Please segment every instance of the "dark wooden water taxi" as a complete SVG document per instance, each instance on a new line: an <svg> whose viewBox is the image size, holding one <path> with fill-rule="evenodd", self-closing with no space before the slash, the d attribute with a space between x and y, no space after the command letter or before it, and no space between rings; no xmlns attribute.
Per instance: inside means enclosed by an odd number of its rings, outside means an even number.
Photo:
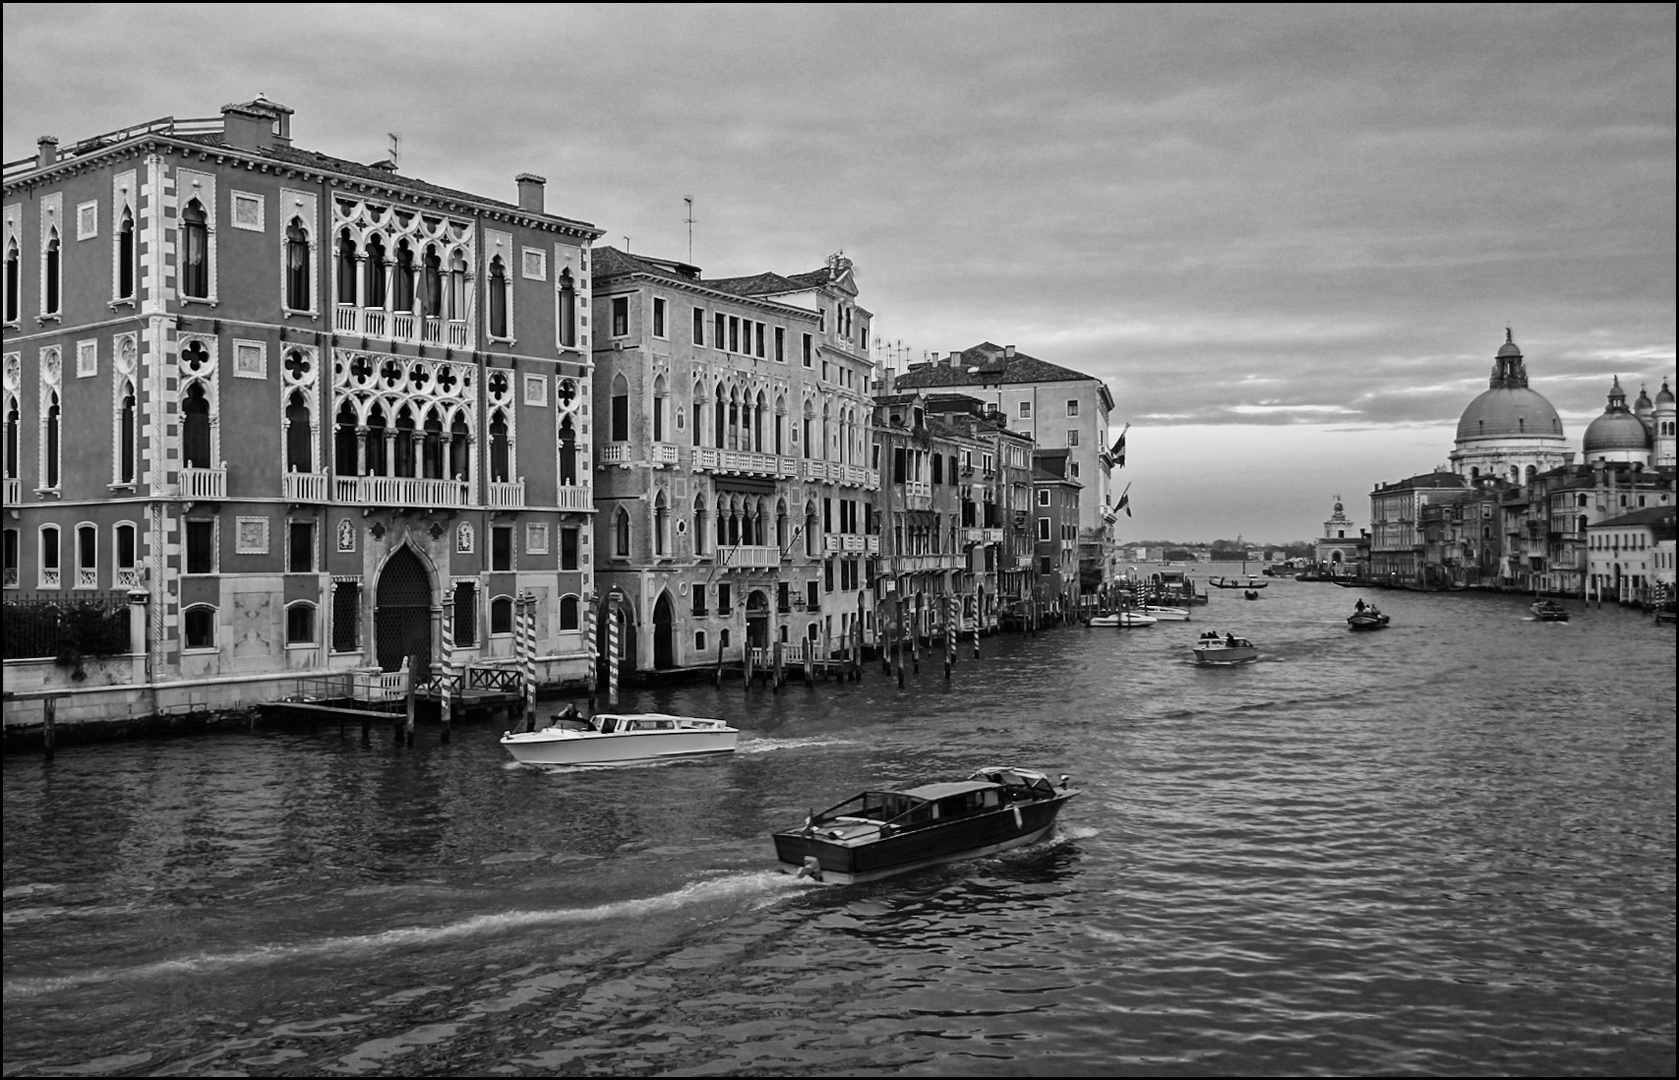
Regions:
<svg viewBox="0 0 1679 1080"><path fill-rule="evenodd" d="M977 770L966 781L930 784L899 791L868 790L824 811L811 814L802 826L773 834L778 859L819 880L846 883L871 881L942 863L992 854L1034 842L1051 832L1061 807L1080 792L1067 788L1064 775L1059 789L1041 772L1016 767L994 766Z"/></svg>

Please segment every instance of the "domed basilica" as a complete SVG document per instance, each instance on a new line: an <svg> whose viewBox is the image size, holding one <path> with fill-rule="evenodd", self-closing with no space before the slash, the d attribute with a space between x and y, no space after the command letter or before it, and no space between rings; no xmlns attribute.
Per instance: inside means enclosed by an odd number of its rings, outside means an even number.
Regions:
<svg viewBox="0 0 1679 1080"><path fill-rule="evenodd" d="M1572 464L1575 456L1566 439L1558 413L1545 397L1529 387L1523 356L1508 328L1506 341L1497 351L1488 389L1471 401L1458 423L1454 450L1449 454L1453 469L1472 483L1497 477L1520 485L1556 467ZM1665 383L1653 404L1643 391L1630 410L1617 377L1610 391L1606 410L1587 427L1582 446L1584 463L1671 467L1675 461L1675 397Z"/></svg>

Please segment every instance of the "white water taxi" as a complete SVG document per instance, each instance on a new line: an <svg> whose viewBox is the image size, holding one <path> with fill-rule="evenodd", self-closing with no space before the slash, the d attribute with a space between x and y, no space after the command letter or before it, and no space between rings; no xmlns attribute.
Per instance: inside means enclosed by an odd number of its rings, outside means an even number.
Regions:
<svg viewBox="0 0 1679 1080"><path fill-rule="evenodd" d="M1197 663L1211 665L1227 665L1255 662L1258 657L1257 649L1250 640L1232 635L1221 637L1215 632L1206 632L1192 648Z"/></svg>
<svg viewBox="0 0 1679 1080"><path fill-rule="evenodd" d="M740 731L723 720L661 714L622 714L600 713L585 721L587 728L569 727L559 723L537 732L504 733L500 743L521 763L567 765L633 762L734 752Z"/></svg>
<svg viewBox="0 0 1679 1080"><path fill-rule="evenodd" d="M1147 604L1140 610L1146 615L1154 618L1158 621L1189 621L1190 613L1187 607L1182 607Z"/></svg>
<svg viewBox="0 0 1679 1080"><path fill-rule="evenodd" d="M1152 616L1133 609L1119 612L1094 616L1089 619L1088 626L1095 627L1141 628L1154 625L1158 620Z"/></svg>

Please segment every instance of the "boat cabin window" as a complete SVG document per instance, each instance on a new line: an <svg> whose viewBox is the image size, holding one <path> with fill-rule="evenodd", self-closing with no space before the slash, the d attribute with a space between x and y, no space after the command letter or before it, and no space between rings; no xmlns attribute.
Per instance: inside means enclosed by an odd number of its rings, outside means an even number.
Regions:
<svg viewBox="0 0 1679 1080"><path fill-rule="evenodd" d="M609 734L614 733L618 720L614 717L604 717L599 719L599 730L601 734Z"/></svg>

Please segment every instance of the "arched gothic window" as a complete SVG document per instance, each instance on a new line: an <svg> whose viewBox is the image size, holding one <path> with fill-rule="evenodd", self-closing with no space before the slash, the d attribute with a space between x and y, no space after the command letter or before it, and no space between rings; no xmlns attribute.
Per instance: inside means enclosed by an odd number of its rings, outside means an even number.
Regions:
<svg viewBox="0 0 1679 1080"><path fill-rule="evenodd" d="M118 443L116 479L119 484L133 484L136 478L137 429L136 400L133 382L125 382L119 407L118 426Z"/></svg>
<svg viewBox="0 0 1679 1080"><path fill-rule="evenodd" d="M16 241L9 241L6 248L5 265L5 282L4 321L8 323L18 323L20 318L21 269L19 248Z"/></svg>
<svg viewBox="0 0 1679 1080"><path fill-rule="evenodd" d="M495 256L491 261L489 275L489 332L492 337L509 338L509 331L507 279L505 264L500 256Z"/></svg>
<svg viewBox="0 0 1679 1080"><path fill-rule="evenodd" d="M361 467L359 462L357 429L358 423L353 405L345 400L338 411L335 424L335 472L341 476L359 476Z"/></svg>
<svg viewBox="0 0 1679 1080"><path fill-rule="evenodd" d="M209 298L209 259L208 220L203 206L195 197L182 212L180 267L180 279L182 295L195 298Z"/></svg>
<svg viewBox="0 0 1679 1080"><path fill-rule="evenodd" d="M626 509L620 507L616 510L614 525L614 556L627 559L631 553L631 525L629 515Z"/></svg>
<svg viewBox="0 0 1679 1080"><path fill-rule="evenodd" d="M49 394L44 422L45 436L43 449L42 472L43 488L55 489L60 486L61 434L61 405L58 392L54 390Z"/></svg>
<svg viewBox="0 0 1679 1080"><path fill-rule="evenodd" d="M653 391L652 414L652 437L654 442L663 442L666 438L666 426L667 394L664 376L660 375L656 378Z"/></svg>
<svg viewBox="0 0 1679 1080"><path fill-rule="evenodd" d="M703 493L695 495L693 502L693 530L695 555L702 555L706 553L708 540L706 503Z"/></svg>
<svg viewBox="0 0 1679 1080"><path fill-rule="evenodd" d="M365 250L364 271L364 285L362 303L363 307L381 309L385 307L387 296L387 287L385 247L381 237L374 235L368 239Z"/></svg>
<svg viewBox="0 0 1679 1080"><path fill-rule="evenodd" d="M187 467L198 468L214 468L208 395L202 382L194 381L187 390L182 403L182 464Z"/></svg>
<svg viewBox="0 0 1679 1080"><path fill-rule="evenodd" d="M669 553L669 510L664 493L661 491L656 495L653 512L653 527L654 555L662 557Z"/></svg>
<svg viewBox="0 0 1679 1080"><path fill-rule="evenodd" d="M357 301L357 246L349 229L341 231L338 247L337 303L341 305L355 305Z"/></svg>
<svg viewBox="0 0 1679 1080"><path fill-rule="evenodd" d="M288 471L306 473L313 471L313 460L310 413L304 394L301 390L294 390L289 397L285 411L286 431L286 467Z"/></svg>
<svg viewBox="0 0 1679 1080"><path fill-rule="evenodd" d="M498 408L492 415L489 426L490 480L494 482L506 482L511 478L509 429L505 413Z"/></svg>
<svg viewBox="0 0 1679 1080"><path fill-rule="evenodd" d="M52 315L60 312L60 244L57 229L53 228L49 233L44 255L45 275L42 309L43 314Z"/></svg>
<svg viewBox="0 0 1679 1080"><path fill-rule="evenodd" d="M578 485L577 464L578 456L576 434L573 422L569 416L561 420L558 433L559 483L563 486L574 486Z"/></svg>
<svg viewBox="0 0 1679 1080"><path fill-rule="evenodd" d="M311 308L308 236L302 226L301 219L294 217L287 228L285 246L285 280L286 306L293 310L305 311Z"/></svg>
<svg viewBox="0 0 1679 1080"><path fill-rule="evenodd" d="M576 290L570 269L561 270L559 278L558 303L558 315L559 345L573 348L576 344Z"/></svg>
<svg viewBox="0 0 1679 1080"><path fill-rule="evenodd" d="M630 438L630 403L628 382L620 372L614 376L611 385L611 418L610 441L617 442L627 442Z"/></svg>
<svg viewBox="0 0 1679 1080"><path fill-rule="evenodd" d="M134 298L137 273L137 248L133 213L125 207L117 234L117 299Z"/></svg>

